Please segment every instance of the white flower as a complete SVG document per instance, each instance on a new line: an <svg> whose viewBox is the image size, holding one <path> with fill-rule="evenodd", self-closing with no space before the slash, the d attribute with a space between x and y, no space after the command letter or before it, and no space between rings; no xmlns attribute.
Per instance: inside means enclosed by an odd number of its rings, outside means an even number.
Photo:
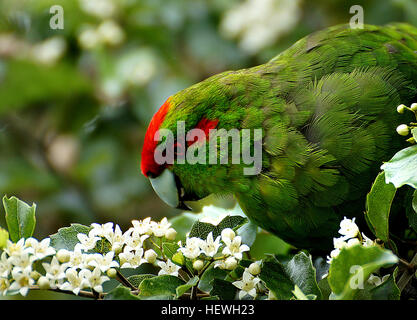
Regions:
<svg viewBox="0 0 417 320"><path fill-rule="evenodd" d="M82 252L81 248L76 246L75 245L74 251L70 252L70 257L67 265L73 268L77 268L81 269L85 267L86 265L86 257L85 259L86 254Z"/></svg>
<svg viewBox="0 0 417 320"><path fill-rule="evenodd" d="M355 218L351 219L344 217L344 219L340 222L340 226L339 233L343 235L347 238L352 238L356 237L359 232L359 229L355 222Z"/></svg>
<svg viewBox="0 0 417 320"><path fill-rule="evenodd" d="M52 287L53 289L56 284L61 282L65 277L65 271L68 266L68 264L64 263L65 264L60 264L55 255L53 257L50 263L42 263L42 265L46 272L46 278L47 278L53 282Z"/></svg>
<svg viewBox="0 0 417 320"><path fill-rule="evenodd" d="M250 272L245 269L244 274L243 272L242 280L237 281L233 282L233 285L240 289L239 295L239 299L241 299L247 295L251 295L254 299L256 296L256 287L260 280L258 277L254 277L254 276L250 274Z"/></svg>
<svg viewBox="0 0 417 320"><path fill-rule="evenodd" d="M347 242L347 247L350 247L360 244L360 243L359 239L355 238L351 238L353 239L349 239Z"/></svg>
<svg viewBox="0 0 417 320"><path fill-rule="evenodd" d="M79 0L80 8L85 12L91 15L95 16L99 18L108 18L112 16L117 12L117 8L116 3L112 0Z"/></svg>
<svg viewBox="0 0 417 320"><path fill-rule="evenodd" d="M274 42L293 28L301 16L300 4L301 0L247 0L238 2L228 10L221 21L220 30L227 37L231 37L240 38L240 47L249 53L255 53Z"/></svg>
<svg viewBox="0 0 417 320"><path fill-rule="evenodd" d="M136 231L140 234L143 234L152 235L152 227L157 223L153 221L152 222L150 217L149 217L142 220L133 220L132 223L135 230Z"/></svg>
<svg viewBox="0 0 417 320"><path fill-rule="evenodd" d="M33 250L32 254L33 254L35 258L40 260L46 257L47 256L53 255L57 252L56 251L53 247L50 246L50 238L46 238L39 242L37 239L33 238L27 238L25 242L25 247L32 248Z"/></svg>
<svg viewBox="0 0 417 320"><path fill-rule="evenodd" d="M152 230L153 234L157 237L163 237L168 229L169 229L171 225L168 221L166 217L164 217L160 222L155 224L152 226Z"/></svg>
<svg viewBox="0 0 417 320"><path fill-rule="evenodd" d="M158 275L162 275L166 274L169 275L178 276L178 272L180 269L180 267L172 262L171 260L167 260L167 262L160 261L157 263L158 265L161 269L158 274Z"/></svg>
<svg viewBox="0 0 417 320"><path fill-rule="evenodd" d="M25 252L18 256L15 255L9 258L9 262L13 265L14 265L14 270L18 270L27 272L31 272L32 270L32 264L35 260L35 257L27 252Z"/></svg>
<svg viewBox="0 0 417 320"><path fill-rule="evenodd" d="M106 239L108 235L113 234L113 223L111 222L110 222L103 224L99 224L95 223L91 224L91 227L94 227L90 230L89 235L89 236L93 236L106 237Z"/></svg>
<svg viewBox="0 0 417 320"><path fill-rule="evenodd" d="M130 239L130 235L133 230L132 228L127 231L123 234L119 226L120 225L116 225L114 231L112 230L111 232L107 232L104 237L109 241L112 246L111 250L117 253L121 251L125 243Z"/></svg>
<svg viewBox="0 0 417 320"><path fill-rule="evenodd" d="M9 240L7 240L7 245L5 249L4 250L9 256L10 257L15 256L19 256L26 252L32 253L34 249L25 247L25 240L26 239L22 238L16 243L14 243Z"/></svg>
<svg viewBox="0 0 417 320"><path fill-rule="evenodd" d="M111 45L118 45L122 43L125 38L124 32L118 24L112 20L106 20L101 23L97 28L97 32L103 42L108 44Z"/></svg>
<svg viewBox="0 0 417 320"><path fill-rule="evenodd" d="M412 111L416 112L417 110L417 103L413 103L413 105L412 103L410 107Z"/></svg>
<svg viewBox="0 0 417 320"><path fill-rule="evenodd" d="M11 264L6 252L2 252L0 260L0 278L3 277L7 278L12 268L12 264Z"/></svg>
<svg viewBox="0 0 417 320"><path fill-rule="evenodd" d="M200 254L201 252L200 248L200 244L202 240L196 237L191 237L193 238L187 238L186 241L186 246L184 247L179 248L179 249L185 257L190 258L188 259L193 259L197 258Z"/></svg>
<svg viewBox="0 0 417 320"><path fill-rule="evenodd" d="M22 296L26 296L29 290L29 287L35 283L35 280L30 276L30 272L26 271L12 269L12 277L14 280L11 284L9 288L9 291L13 291L17 290Z"/></svg>
<svg viewBox="0 0 417 320"><path fill-rule="evenodd" d="M79 294L80 290L89 286L89 282L85 277L85 271L83 274L81 270L79 274L75 268L68 268L65 273L67 281L58 287L62 290L72 291L75 295Z"/></svg>
<svg viewBox="0 0 417 320"><path fill-rule="evenodd" d="M114 252L110 251L104 255L100 254L93 254L94 258L90 261L87 263L91 266L100 268L101 271L104 272L111 268L115 268L119 267L119 266L118 262L113 260L114 256Z"/></svg>
<svg viewBox="0 0 417 320"><path fill-rule="evenodd" d="M362 244L364 247L368 247L373 246L375 245L374 241L373 241L369 238L363 233L362 232L362 237L363 241Z"/></svg>
<svg viewBox="0 0 417 320"><path fill-rule="evenodd" d="M77 244L76 247L86 251L90 250L95 248L97 241L100 240L100 237L94 236L90 231L89 235L87 235L83 233L79 233L78 232L77 237L80 243Z"/></svg>
<svg viewBox="0 0 417 320"><path fill-rule="evenodd" d="M345 243L345 238L343 237L339 237L341 238L333 238L333 242L335 250L336 249L341 249L346 247L347 245L346 241Z"/></svg>
<svg viewBox="0 0 417 320"><path fill-rule="evenodd" d="M333 250L332 250L330 254L331 255L327 257L327 263L330 264L333 258L337 257L339 255L340 251L341 250L337 248Z"/></svg>
<svg viewBox="0 0 417 320"><path fill-rule="evenodd" d="M136 268L142 264L143 263L147 262L143 257L143 249L141 248L134 251L130 251L125 248L125 250L121 253L119 255L120 262L121 268Z"/></svg>
<svg viewBox="0 0 417 320"><path fill-rule="evenodd" d="M101 40L98 33L94 28L88 27L79 33L78 38L78 42L80 46L84 49L92 49L99 45Z"/></svg>
<svg viewBox="0 0 417 320"><path fill-rule="evenodd" d="M47 65L51 65L55 63L58 59L62 57L66 49L66 43L64 38L58 37L53 37L40 43L33 46L31 53L34 60L39 63Z"/></svg>
<svg viewBox="0 0 417 320"><path fill-rule="evenodd" d="M206 256L211 257L212 257L217 253L220 246L220 236L217 237L216 240L213 240L213 234L211 231L207 237L206 241L200 241L200 247L202 251Z"/></svg>
<svg viewBox="0 0 417 320"><path fill-rule="evenodd" d="M102 284L106 281L110 280L110 278L106 276L102 275L100 268L96 267L93 271L91 271L87 269L83 269L79 272L79 276L83 278L87 281L89 287L93 289L95 291L99 293L103 292Z"/></svg>
<svg viewBox="0 0 417 320"><path fill-rule="evenodd" d="M230 255L234 257L239 260L243 259L242 258L242 253L249 250L250 249L247 245L243 244L242 246L241 241L241 237L239 236L235 236L232 241L228 238L226 238L222 239L226 246L223 250L222 253L226 255Z"/></svg>
<svg viewBox="0 0 417 320"><path fill-rule="evenodd" d="M10 286L10 282L7 278L1 277L0 278L0 294L2 295L6 295L8 290Z"/></svg>
<svg viewBox="0 0 417 320"><path fill-rule="evenodd" d="M142 248L143 246L144 241L148 238L149 238L149 235L145 234L141 234L139 233L135 230L134 229L130 237L126 237L125 241L126 245L125 250L130 250L128 251L134 250L138 250Z"/></svg>

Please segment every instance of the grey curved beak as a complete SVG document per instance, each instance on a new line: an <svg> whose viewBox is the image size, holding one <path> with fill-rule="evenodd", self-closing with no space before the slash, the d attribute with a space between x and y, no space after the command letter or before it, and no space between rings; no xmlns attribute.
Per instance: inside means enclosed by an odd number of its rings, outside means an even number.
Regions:
<svg viewBox="0 0 417 320"><path fill-rule="evenodd" d="M178 179L172 171L165 169L158 177L154 178L149 178L152 186L158 196L167 204L172 207L179 209L190 211L191 209L183 202L184 190L181 185Z"/></svg>

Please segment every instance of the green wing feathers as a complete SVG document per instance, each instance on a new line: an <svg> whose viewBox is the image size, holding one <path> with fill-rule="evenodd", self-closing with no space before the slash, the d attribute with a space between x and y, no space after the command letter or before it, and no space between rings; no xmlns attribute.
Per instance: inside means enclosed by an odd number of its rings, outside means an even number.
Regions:
<svg viewBox="0 0 417 320"><path fill-rule="evenodd" d="M251 195L237 193L238 200L249 216L263 227L276 233L289 242L303 246L323 246L320 240L322 235L336 232L343 208L349 207L353 214L359 215L363 213L364 198L383 160L388 160L403 144L402 139L395 134L395 127L408 120L396 113L396 106L402 103L411 103L417 95L417 29L405 24L395 24L385 27L367 26L363 29L351 29L347 26L337 26L311 35L301 40L265 65L246 70L246 73L260 75L271 83L272 95L263 101L264 154L269 160L261 175L252 182Z"/></svg>

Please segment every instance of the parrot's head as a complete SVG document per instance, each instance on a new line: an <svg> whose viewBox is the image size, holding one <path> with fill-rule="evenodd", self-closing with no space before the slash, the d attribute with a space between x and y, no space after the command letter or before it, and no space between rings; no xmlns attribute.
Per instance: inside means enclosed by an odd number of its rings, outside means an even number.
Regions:
<svg viewBox="0 0 417 320"><path fill-rule="evenodd" d="M255 174L259 173L262 165L261 160L261 145L257 144L258 148L253 147L257 143L252 140L246 145L243 137L247 133L243 131L261 127L264 115L260 108L248 107L252 101L259 98L260 93L251 93L248 88L258 88L250 82L256 77L251 76L250 80L239 73L227 72L215 76L179 92L168 99L153 116L145 135L141 158L141 170L144 176L148 178L159 197L170 206L177 208L188 209L184 202L199 200L211 194L223 196L247 191L249 187L249 180L251 176L245 173L248 166L256 167ZM245 150L253 150L254 157L244 158ZM249 163L256 158L260 161ZM257 139L261 142L262 134Z"/></svg>
<svg viewBox="0 0 417 320"><path fill-rule="evenodd" d="M173 96L169 98L154 115L148 126L145 136L141 158L141 170L143 175L149 179L153 188L159 197L167 204L175 208L187 210L192 210L183 202L188 201L194 201L203 198L211 193L208 189L195 186L195 182L197 182L203 171L201 165L196 164L199 168L194 168L192 164L187 163L185 155L186 151L194 144L199 143L204 143L210 129L216 128L218 121L217 119L207 119L201 112L197 112L202 108L194 108L190 103L178 102L178 97ZM205 135L195 136L190 139L186 140L187 134L194 128L199 128Z"/></svg>

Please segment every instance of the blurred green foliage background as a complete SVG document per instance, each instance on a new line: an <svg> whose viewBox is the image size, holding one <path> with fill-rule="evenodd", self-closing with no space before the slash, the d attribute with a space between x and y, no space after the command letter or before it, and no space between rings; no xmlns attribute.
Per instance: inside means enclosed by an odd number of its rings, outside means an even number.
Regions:
<svg viewBox="0 0 417 320"><path fill-rule="evenodd" d="M85 223L114 221L126 230L131 220L151 216L156 220L164 216L172 217L179 212L167 207L153 192L147 180L140 173L140 153L146 127L153 114L171 94L221 71L249 67L263 63L287 48L300 38L316 30L340 23L348 23L352 16L349 12L351 5L363 5L365 22L379 25L395 21L417 22L417 0L314 0L78 0L0 0L0 195L15 195L29 203L38 203L35 237L42 238L73 222ZM64 29L51 29L50 20L55 16L49 10L55 4L63 7Z"/></svg>

